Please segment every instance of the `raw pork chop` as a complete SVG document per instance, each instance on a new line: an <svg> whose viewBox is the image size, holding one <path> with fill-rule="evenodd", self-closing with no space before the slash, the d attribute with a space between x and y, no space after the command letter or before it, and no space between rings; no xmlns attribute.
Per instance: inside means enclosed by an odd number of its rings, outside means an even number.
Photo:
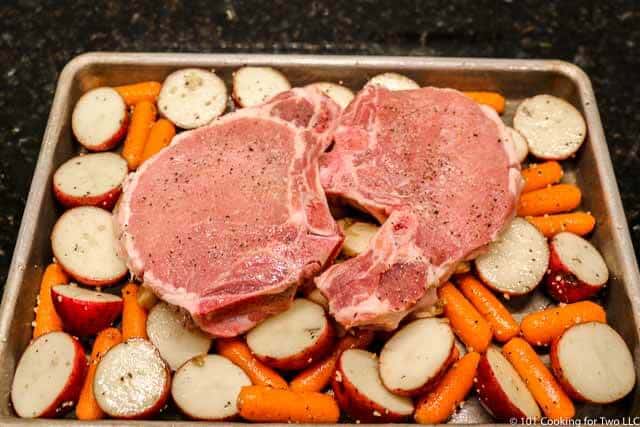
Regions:
<svg viewBox="0 0 640 427"><path fill-rule="evenodd" d="M519 167L512 144L499 117L490 109L481 107L455 90L428 88L394 92L372 85L364 88L342 115L334 137L335 147L321 159L321 179L328 196L337 196L367 212L384 223L364 253L330 268L316 279L316 284L329 300L331 313L343 326L372 325L387 329L395 328L400 320L412 310L424 308L436 301L435 287L447 279L457 263L472 257L496 236L513 215L520 188Z"/></svg>
<svg viewBox="0 0 640 427"><path fill-rule="evenodd" d="M216 336L234 336L247 330L269 315L285 310L293 297L297 285L314 276L336 255L343 237L330 214L319 177L318 159L329 143L338 120L339 107L315 89L295 89L279 95L261 106L243 109L227 115L208 126L180 134L170 146L148 161L127 181L116 218L121 233L120 238L131 271L163 299L188 310L202 329Z"/></svg>

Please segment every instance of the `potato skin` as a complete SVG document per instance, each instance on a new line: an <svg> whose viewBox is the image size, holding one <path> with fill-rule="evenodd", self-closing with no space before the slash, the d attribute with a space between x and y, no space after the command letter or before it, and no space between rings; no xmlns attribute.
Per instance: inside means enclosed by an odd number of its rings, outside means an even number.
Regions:
<svg viewBox="0 0 640 427"><path fill-rule="evenodd" d="M59 314L63 321L65 331L78 336L89 336L94 335L112 324L113 321L121 314L123 305L122 301L109 301L105 302L83 301L68 297L57 293L54 288L52 291L52 299L57 313Z"/></svg>
<svg viewBox="0 0 640 427"><path fill-rule="evenodd" d="M56 399L39 417L46 418L61 417L72 409L77 401L82 388L87 370L87 359L83 348L76 338L71 338L75 347L75 357L73 363L74 366L69 378L62 391ZM47 334L41 336L36 339L43 339ZM68 402L72 403L70 406Z"/></svg>
<svg viewBox="0 0 640 427"><path fill-rule="evenodd" d="M397 395L410 397L424 394L430 391L438 384L449 368L454 363L459 359L460 355L455 345L455 338L452 342L451 350L448 358L442 365L439 371L430 379L420 387L411 390L393 389L386 386L382 380L384 386L391 392Z"/></svg>
<svg viewBox="0 0 640 427"><path fill-rule="evenodd" d="M480 360L478 367L476 379L476 390L482 405L493 417L502 422L506 422L513 418L520 419L525 419L529 417L512 403L500 385L485 352Z"/></svg>
<svg viewBox="0 0 640 427"><path fill-rule="evenodd" d="M285 358L276 358L254 354L262 362L276 369L287 371L292 371L304 369L330 353L333 348L336 334L335 328L330 321L326 318L326 327L323 333L318 339L315 344L301 353Z"/></svg>
<svg viewBox="0 0 640 427"><path fill-rule="evenodd" d="M66 193L53 182L53 191L56 198L60 204L66 208L72 208L80 206L93 206L102 208L106 210L111 211L118 200L122 192L122 187L120 186L106 193L95 196L86 196L78 197L72 196Z"/></svg>
<svg viewBox="0 0 640 427"><path fill-rule="evenodd" d="M586 283L580 280L570 271L565 267L558 254L552 242L550 246L549 270L545 278L546 289L550 296L555 300L562 303L572 303L584 300L589 298L598 292L603 286L594 286Z"/></svg>
<svg viewBox="0 0 640 427"><path fill-rule="evenodd" d="M405 422L409 419L410 415L402 415L389 412L384 408L371 400L363 394L349 381L342 368L342 358L339 358L335 373L332 379L332 389L339 407L354 420L364 423L388 423ZM380 415L374 415L375 413Z"/></svg>

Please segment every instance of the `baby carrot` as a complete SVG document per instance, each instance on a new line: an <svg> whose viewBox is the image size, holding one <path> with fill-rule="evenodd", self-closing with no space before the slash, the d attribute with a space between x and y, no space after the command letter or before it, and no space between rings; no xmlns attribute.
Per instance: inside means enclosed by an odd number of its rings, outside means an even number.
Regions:
<svg viewBox="0 0 640 427"><path fill-rule="evenodd" d="M494 109L497 113L502 114L505 108L505 98L498 93L494 92L470 91L466 91L468 92L463 92L466 96L472 99L478 103L486 105Z"/></svg>
<svg viewBox="0 0 640 427"><path fill-rule="evenodd" d="M255 385L242 388L239 394L237 403L240 416L247 420L256 422L303 423L337 423L340 414L338 405L333 397L324 393L312 392L298 392L273 388L266 386Z"/></svg>
<svg viewBox="0 0 640 427"><path fill-rule="evenodd" d="M145 143L141 162L143 162L164 148L169 145L176 132L175 126L169 121L165 119L160 119L155 122L151 128L148 139Z"/></svg>
<svg viewBox="0 0 640 427"><path fill-rule="evenodd" d="M521 194L517 210L518 216L535 216L567 212L573 210L580 204L581 198L581 191L577 186L569 184L558 184L549 187Z"/></svg>
<svg viewBox="0 0 640 427"><path fill-rule="evenodd" d="M127 161L130 170L135 170L141 163L146 141L147 141L150 131L156 117L156 107L151 101L140 101L135 105L127 135L124 144L122 155Z"/></svg>
<svg viewBox="0 0 640 427"><path fill-rule="evenodd" d="M146 326L147 315L146 310L139 305L137 300L138 286L133 283L129 283L122 288L123 305L122 324L122 335L123 341L136 337L140 338L147 339Z"/></svg>
<svg viewBox="0 0 640 427"><path fill-rule="evenodd" d="M372 331L361 330L357 335L352 335L348 334L339 340L335 349L329 356L324 359L317 362L298 374L290 383L290 388L295 391L321 391L328 385L335 371L337 361L342 352L348 349L355 348L366 348L373 340L373 335Z"/></svg>
<svg viewBox="0 0 640 427"><path fill-rule="evenodd" d="M122 97L127 105L131 106L143 101L155 102L161 90L161 83L154 81L143 82L134 84L119 86L114 88Z"/></svg>
<svg viewBox="0 0 640 427"><path fill-rule="evenodd" d="M529 314L523 318L520 326L524 338L530 343L534 345L546 345L551 343L553 339L559 336L569 327L576 324L595 321L599 322L606 323L606 314L603 308L599 305L589 301L583 301L575 303L564 305L547 309Z"/></svg>
<svg viewBox="0 0 640 427"><path fill-rule="evenodd" d="M51 294L51 291L54 286L61 284L68 284L69 278L58 264L52 262L45 270L41 282L36 311L35 322L33 333L33 339L50 332L63 330L62 321L55 310Z"/></svg>
<svg viewBox="0 0 640 427"><path fill-rule="evenodd" d="M524 193L544 188L549 185L558 183L564 174L561 165L556 161L548 161L540 164L535 164L527 168L522 170L522 177L524 181L524 185L522 192Z"/></svg>
<svg viewBox="0 0 640 427"><path fill-rule="evenodd" d="M590 233L595 226L595 219L590 213L580 212L574 212L566 214L547 215L532 217L526 217L526 220L532 224L543 234L547 237L552 237L556 234L565 231L571 232L578 235L583 236Z"/></svg>
<svg viewBox="0 0 640 427"><path fill-rule="evenodd" d="M465 344L470 351L484 352L488 346L492 338L492 332L488 323L467 299L450 283L447 283L438 289L438 295L444 305L444 314L448 318L455 333Z"/></svg>
<svg viewBox="0 0 640 427"><path fill-rule="evenodd" d="M107 328L100 332L97 336L94 343L89 364L89 368L83 385L76 408L76 415L79 420L97 420L104 417L104 413L98 405L93 392L93 383L97 366L103 356L108 350L122 341L122 336L119 330L115 328Z"/></svg>
<svg viewBox="0 0 640 427"><path fill-rule="evenodd" d="M463 294L484 317L492 328L496 341L504 342L519 334L519 326L506 308L490 290L485 287L482 283L472 276L468 274L458 278L459 288Z"/></svg>
<svg viewBox="0 0 640 427"><path fill-rule="evenodd" d="M516 337L505 344L502 350L503 354L513 366L522 378L541 408L545 415L551 419L571 419L575 414L575 409L570 399L565 393L530 345L523 339Z"/></svg>
<svg viewBox="0 0 640 427"><path fill-rule="evenodd" d="M238 339L218 339L216 342L218 353L231 361L242 369L249 377L254 385L262 385L280 389L284 389L288 388L288 384L278 373L255 358L246 344L242 341Z"/></svg>
<svg viewBox="0 0 640 427"><path fill-rule="evenodd" d="M437 424L444 423L454 412L457 406L461 403L472 388L478 365L481 357L479 353L475 352L470 352L465 355L451 367L433 390L420 399L416 406L414 417L416 421L421 424Z"/></svg>

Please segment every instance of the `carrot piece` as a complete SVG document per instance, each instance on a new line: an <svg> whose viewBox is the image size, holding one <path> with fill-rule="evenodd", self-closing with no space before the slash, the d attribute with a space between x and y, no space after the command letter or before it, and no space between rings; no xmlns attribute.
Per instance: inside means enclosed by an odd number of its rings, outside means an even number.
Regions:
<svg viewBox="0 0 640 427"><path fill-rule="evenodd" d="M122 336L119 330L115 328L107 328L100 332L97 336L93 345L89 366L76 408L76 415L79 420L96 420L104 418L104 413L98 405L93 392L93 383L97 366L105 353L110 349L122 341Z"/></svg>
<svg viewBox="0 0 640 427"><path fill-rule="evenodd" d="M127 105L131 106L143 101L155 102L160 92L162 85L161 83L154 81L143 82L134 84L119 86L114 88L122 97Z"/></svg>
<svg viewBox="0 0 640 427"><path fill-rule="evenodd" d="M455 333L465 344L471 351L484 352L488 346L492 338L492 332L488 323L467 299L450 283L447 283L438 289L438 294L444 305L444 314L448 318Z"/></svg>
<svg viewBox="0 0 640 427"><path fill-rule="evenodd" d="M421 424L439 424L445 422L453 413L458 405L464 400L466 396L472 388L478 365L481 357L479 353L475 352L470 352L465 355L450 368L439 383L436 385L435 389L428 393L419 400L416 406L414 417L416 421Z"/></svg>
<svg viewBox="0 0 640 427"><path fill-rule="evenodd" d="M519 333L519 326L516 322L511 314L492 292L479 281L479 280L468 274L458 278L459 288L463 294L488 322L493 331L495 339L501 342L507 341Z"/></svg>
<svg viewBox="0 0 640 427"><path fill-rule="evenodd" d="M127 136L125 140L122 155L127 161L130 170L135 170L141 163L146 141L147 141L152 126L156 117L156 107L151 101L141 101L135 105L128 130Z"/></svg>
<svg viewBox="0 0 640 427"><path fill-rule="evenodd" d="M571 419L575 414L575 409L570 399L565 393L530 345L526 341L516 336L504 345L502 352L522 378L546 416L552 419Z"/></svg>
<svg viewBox="0 0 640 427"><path fill-rule="evenodd" d="M147 315L146 310L139 305L137 300L138 286L133 283L129 283L122 288L123 305L122 324L122 332L123 340L125 341L131 338L142 338L147 339L146 325Z"/></svg>
<svg viewBox="0 0 640 427"><path fill-rule="evenodd" d="M277 422L284 423L288 422L301 423L337 423L340 414L338 405L333 397L326 394L314 392L298 392L273 388L266 386L255 385L242 388L239 394L237 403L240 416L249 421L262 422Z"/></svg>
<svg viewBox="0 0 640 427"><path fill-rule="evenodd" d="M298 374L290 383L290 388L295 391L309 391L318 392L324 389L329 383L334 373L338 358L344 350L355 348L366 348L373 340L373 332L364 330L355 335L347 334L339 340L334 351L326 358L317 362Z"/></svg>
<svg viewBox="0 0 640 427"><path fill-rule="evenodd" d="M469 91L464 92L464 94L478 103L486 105L494 109L497 113L502 114L505 108L505 98L497 92Z"/></svg>
<svg viewBox="0 0 640 427"><path fill-rule="evenodd" d="M52 288L57 285L69 283L69 278L60 266L55 263L51 263L45 270L41 282L36 311L35 322L33 333L33 339L50 332L57 331L63 331L63 326L62 321L55 310L51 293Z"/></svg>
<svg viewBox="0 0 640 427"><path fill-rule="evenodd" d="M288 384L278 373L255 358L246 344L242 341L238 339L220 339L216 341L218 353L227 358L242 369L249 377L254 385L262 385L280 389L288 389Z"/></svg>
<svg viewBox="0 0 640 427"><path fill-rule="evenodd" d="M164 119L160 119L155 122L151 128L148 139L145 144L141 162L143 162L164 148L169 145L176 132L175 126L168 120Z"/></svg>
<svg viewBox="0 0 640 427"><path fill-rule="evenodd" d="M574 213L551 215L546 215L534 217L529 216L525 219L535 226L546 237L552 237L560 232L567 231L582 236L589 234L595 228L595 218L590 213L580 212L572 212Z"/></svg>
<svg viewBox="0 0 640 427"><path fill-rule="evenodd" d="M564 172L560 164L556 161L549 161L542 163L533 165L523 170L522 171L522 177L524 180L524 185L522 192L524 193L544 188L549 185L558 183L562 177Z"/></svg>
<svg viewBox="0 0 640 427"><path fill-rule="evenodd" d="M524 338L530 343L534 345L546 345L551 343L553 339L559 336L568 328L576 324L595 321L599 322L606 323L606 314L604 310L601 306L590 301L583 301L575 303L550 308L529 314L522 319L520 327Z"/></svg>
<svg viewBox="0 0 640 427"><path fill-rule="evenodd" d="M581 200L581 191L577 186L569 184L558 184L546 188L537 190L522 194L520 198L517 210L518 216L535 216L567 212L577 208Z"/></svg>

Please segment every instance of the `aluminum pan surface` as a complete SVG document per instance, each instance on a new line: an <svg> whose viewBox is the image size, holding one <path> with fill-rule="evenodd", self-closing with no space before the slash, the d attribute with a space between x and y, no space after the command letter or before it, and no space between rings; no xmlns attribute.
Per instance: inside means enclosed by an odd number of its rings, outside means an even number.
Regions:
<svg viewBox="0 0 640 427"><path fill-rule="evenodd" d="M297 85L323 80L343 81L346 86L356 89L377 72L394 71L405 73L423 85L447 86L465 90L499 90L508 98L505 120L509 122L515 106L520 99L542 92L554 94L572 102L585 116L589 135L586 145L568 168L566 180L578 182L584 192L583 208L592 211L599 222L592 240L601 250L611 270L612 278L606 297L608 319L623 336L633 352L637 373L640 366L640 347L638 343L638 329L640 312L639 273L590 80L579 68L563 61L455 58L295 55L207 54L90 53L78 56L66 66L60 76L25 210L0 310L0 417L0 423L21 424L67 424L69 420L22 420L14 418L9 403L9 391L17 359L29 342L34 303L42 268L51 258L48 236L57 214L50 189L52 171L79 149L71 139L69 119L72 106L83 91L101 85L114 85L146 79L161 79L173 70L187 66L213 68L229 82L231 71L242 65L270 65L281 69ZM591 417L640 414L640 397L637 389L619 405L579 408L578 415ZM467 405L452 418L451 423L492 423L473 398ZM531 298L512 301L510 305L518 315L547 304L547 300L539 293ZM165 424L168 420L183 425L194 425L190 422L179 422L171 416L163 420L135 422L130 424L154 425ZM104 421L99 424L75 421L73 425L124 425L119 421Z"/></svg>

